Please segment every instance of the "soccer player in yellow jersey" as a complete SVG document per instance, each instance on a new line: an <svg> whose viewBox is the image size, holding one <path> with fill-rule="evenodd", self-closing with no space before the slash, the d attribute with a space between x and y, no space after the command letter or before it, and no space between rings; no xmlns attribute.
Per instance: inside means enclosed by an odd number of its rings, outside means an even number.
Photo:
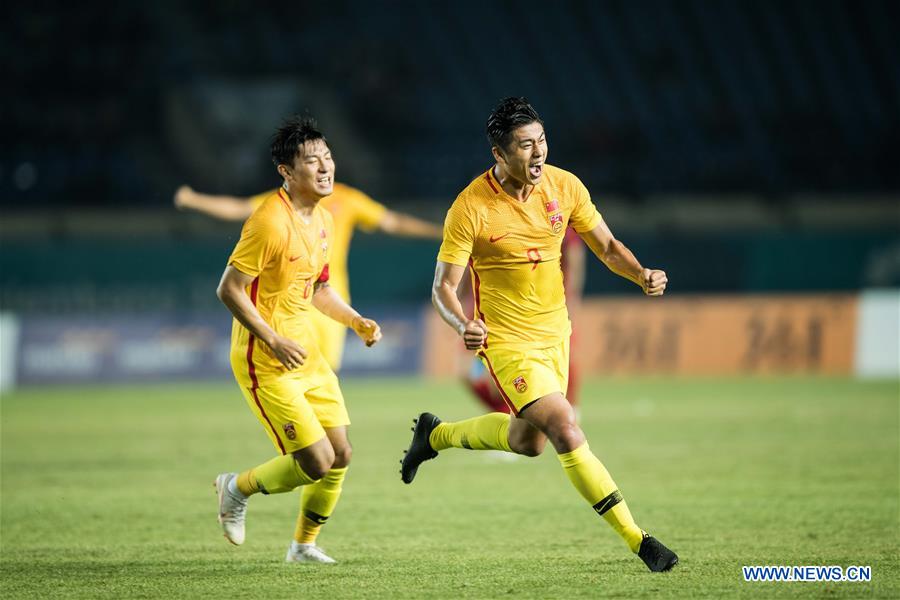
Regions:
<svg viewBox="0 0 900 600"><path fill-rule="evenodd" d="M322 524L329 518L339 498L352 451L346 432L350 422L338 381L323 356L310 321L316 311L354 330L367 345L375 344L382 335L376 322L362 317L328 285L334 226L331 214L319 205L319 201L333 192L334 163L327 142L310 118L288 120L277 132L272 144L272 159L285 184L265 200L245 224L216 292L234 316L230 362L236 379L250 407L278 451L278 457L242 472L220 474L215 482L219 503L219 520L226 539L239 546L245 539L245 514L248 497L259 492L265 494L282 493L304 486L295 534L287 555L287 562L335 563L314 543Z"/></svg>
<svg viewBox="0 0 900 600"><path fill-rule="evenodd" d="M677 555L637 526L619 490L600 460L593 454L566 398L570 328L560 264L560 248L566 227L571 226L600 260L615 273L640 285L647 296L662 296L668 279L663 271L644 268L622 243L615 239L592 202L585 186L572 174L546 163L548 148L542 120L525 98L507 98L491 113L486 129L496 164L473 181L459 195L447 214L432 293L433 302L440 315L463 339L468 349L477 351L513 414L496 412L460 422L443 422L431 413L422 413L415 421L413 439L400 464L403 482L412 483L420 464L448 448L493 449L534 457L542 452L549 438L571 483L597 513L606 520L652 571L669 571L677 562ZM471 269L476 309L471 317L465 315L455 292L467 264Z"/></svg>
<svg viewBox="0 0 900 600"><path fill-rule="evenodd" d="M440 226L409 215L390 210L361 191L335 181L332 194L322 199L320 205L332 214L335 228L330 267L330 285L344 301L350 302L348 259L350 243L356 226L366 231L377 230L391 235L433 239L441 239L442 233ZM271 190L249 198L203 194L183 185L175 193L175 204L178 208L195 210L223 220L245 220L271 195L275 194L278 190ZM330 366L336 371L340 370L346 330L343 325L317 313L312 318L322 352Z"/></svg>

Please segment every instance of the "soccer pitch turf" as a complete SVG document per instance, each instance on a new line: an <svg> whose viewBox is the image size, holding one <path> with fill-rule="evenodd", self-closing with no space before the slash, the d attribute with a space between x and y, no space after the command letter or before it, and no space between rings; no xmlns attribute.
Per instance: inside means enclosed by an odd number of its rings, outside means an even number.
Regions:
<svg viewBox="0 0 900 600"><path fill-rule="evenodd" d="M297 511L297 493L252 498L248 511L247 541L241 548L228 545L218 528L212 481L217 473L252 466L272 457L274 450L233 383L25 390L2 397L2 487L0 491L0 562L3 597L491 598L656 597L900 597L900 561L898 557L898 381L863 383L845 379L647 379L588 380L583 389L582 424L596 454L603 460L624 493L638 523L679 553L681 562L672 573L651 574L569 485L550 446L542 457L502 462L495 454L452 450L423 465L414 485L400 483L398 460L410 437L411 418L426 408L451 421L480 412L458 384L395 379L349 380L343 385L354 424L350 429L355 452L341 502L318 542L341 563L332 567L282 563ZM741 565L872 565L871 583L744 583Z"/></svg>

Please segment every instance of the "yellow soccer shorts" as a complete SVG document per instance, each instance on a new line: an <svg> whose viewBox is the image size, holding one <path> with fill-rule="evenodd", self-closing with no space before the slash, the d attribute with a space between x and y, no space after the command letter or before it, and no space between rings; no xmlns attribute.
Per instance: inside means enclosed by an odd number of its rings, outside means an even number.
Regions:
<svg viewBox="0 0 900 600"><path fill-rule="evenodd" d="M325 429L349 425L350 421L336 375L318 353L311 353L309 362L295 372L283 372L277 375L261 373L255 382L235 367L235 375L250 408L260 421L273 444L280 453L286 454L305 448L325 437Z"/></svg>
<svg viewBox="0 0 900 600"><path fill-rule="evenodd" d="M326 361L335 373L340 370L347 331L347 327L314 309L310 315L315 337L321 352Z"/></svg>
<svg viewBox="0 0 900 600"><path fill-rule="evenodd" d="M568 337L556 345L548 348L504 347L500 348L490 347L479 350L478 355L484 363L502 396L514 415L518 415L520 411L541 397L558 392L564 395L568 385L569 341Z"/></svg>

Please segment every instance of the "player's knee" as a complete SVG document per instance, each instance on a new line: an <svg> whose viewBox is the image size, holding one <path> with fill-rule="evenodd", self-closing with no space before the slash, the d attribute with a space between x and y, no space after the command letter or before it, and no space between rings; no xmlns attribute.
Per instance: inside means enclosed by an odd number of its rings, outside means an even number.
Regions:
<svg viewBox="0 0 900 600"><path fill-rule="evenodd" d="M578 424L567 422L559 424L548 431L548 435L558 452L569 452L579 447L585 443L585 437Z"/></svg>
<svg viewBox="0 0 900 600"><path fill-rule="evenodd" d="M524 440L510 440L510 448L517 454L529 457L535 457L540 455L543 451L546 445L546 438L541 438L539 439L532 438Z"/></svg>
<svg viewBox="0 0 900 600"><path fill-rule="evenodd" d="M352 447L348 444L334 450L335 457L331 468L341 468L346 467L350 464L352 453Z"/></svg>
<svg viewBox="0 0 900 600"><path fill-rule="evenodd" d="M317 480L322 478L333 467L335 460L335 453L330 444L316 448L316 452L304 453L299 455L295 454L295 458L305 474L311 478Z"/></svg>
<svg viewBox="0 0 900 600"><path fill-rule="evenodd" d="M540 455L543 451L547 441L539 442L531 442L522 446L518 452L520 454L529 457L536 457Z"/></svg>
<svg viewBox="0 0 900 600"><path fill-rule="evenodd" d="M311 463L303 469L309 477L316 480L320 479L328 473L332 467L333 463L333 458L329 459L328 457L321 457L309 462Z"/></svg>

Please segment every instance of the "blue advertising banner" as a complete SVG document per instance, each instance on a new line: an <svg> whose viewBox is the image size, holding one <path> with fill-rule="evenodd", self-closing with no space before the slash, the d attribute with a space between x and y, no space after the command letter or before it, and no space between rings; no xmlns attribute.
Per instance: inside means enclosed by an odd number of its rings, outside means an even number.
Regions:
<svg viewBox="0 0 900 600"><path fill-rule="evenodd" d="M163 314L59 316L22 315L19 320L18 355L15 380L17 385L232 379L229 357L231 321L227 314ZM416 307L409 310L370 310L365 313L380 322L384 336L383 341L373 348L367 348L349 331L341 376L419 374L423 342L421 309Z"/></svg>
<svg viewBox="0 0 900 600"><path fill-rule="evenodd" d="M224 316L161 314L155 315L142 314L138 315L46 317L29 315L21 317L17 381L18 385L57 383L80 383L143 381L158 381L178 379L211 379L230 376L229 354L230 338L230 321Z"/></svg>
<svg viewBox="0 0 900 600"><path fill-rule="evenodd" d="M421 373L423 357L424 339L423 316L425 309L418 306L405 308L379 309L359 309L362 314L377 321L382 328L383 338L376 346L369 348L351 331L348 332L341 374L350 376L359 375L417 375Z"/></svg>

